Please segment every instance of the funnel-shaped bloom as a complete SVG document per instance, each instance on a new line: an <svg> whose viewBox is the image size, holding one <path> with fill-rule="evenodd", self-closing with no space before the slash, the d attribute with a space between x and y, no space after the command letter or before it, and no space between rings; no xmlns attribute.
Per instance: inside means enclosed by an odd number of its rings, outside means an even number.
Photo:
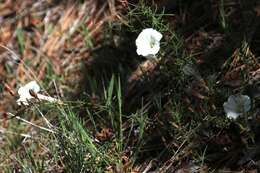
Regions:
<svg viewBox="0 0 260 173"><path fill-rule="evenodd" d="M34 98L30 93L30 89L31 90L35 93L38 93L40 91L40 87L37 83L36 81L32 81L23 86L18 89L18 93L20 97L17 101L17 104L20 105L29 105L29 102L28 101Z"/></svg>
<svg viewBox="0 0 260 173"><path fill-rule="evenodd" d="M144 29L138 36L136 40L137 52L138 55L141 55L145 57L152 55L154 55L158 53L160 49L160 41L162 37L162 34L159 32L151 28L146 28L148 29Z"/></svg>
<svg viewBox="0 0 260 173"><path fill-rule="evenodd" d="M36 81L32 81L23 86L18 89L18 93L20 97L17 101L16 101L18 105L29 105L30 100L34 98L36 98L40 100L44 100L46 101L53 102L58 101L57 99L47 96L37 93L40 91L40 87L37 83ZM32 95L32 91L34 95L33 97Z"/></svg>
<svg viewBox="0 0 260 173"><path fill-rule="evenodd" d="M228 101L223 103L224 110L226 113L228 118L232 119L236 119L238 116L243 114L249 111L251 107L251 101L249 96L245 95L240 95L241 94L237 95L233 95L229 96Z"/></svg>

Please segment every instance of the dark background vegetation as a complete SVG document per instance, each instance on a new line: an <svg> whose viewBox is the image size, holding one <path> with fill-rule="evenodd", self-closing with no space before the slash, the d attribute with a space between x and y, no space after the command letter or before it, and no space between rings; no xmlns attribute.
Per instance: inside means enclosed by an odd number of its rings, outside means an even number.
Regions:
<svg viewBox="0 0 260 173"><path fill-rule="evenodd" d="M259 84L260 74L259 56L260 30L260 2L256 0L221 0L175 1L167 0L147 1L95 0L75 1L16 1L0 1L0 99L1 124L0 133L0 168L5 172L162 172L259 172L259 136L260 108L259 98L260 92ZM65 103L58 105L34 103L29 107L20 107L16 106L17 88L31 80L37 80L44 89L43 93L58 97ZM163 34L160 51L156 60L149 60L136 54L135 40L143 28L154 28ZM252 109L245 115L233 121L227 118L223 109L223 104L230 95L238 93L249 95L252 101ZM55 133L50 133L10 116L9 112L40 126L46 126L43 116L49 120Z"/></svg>

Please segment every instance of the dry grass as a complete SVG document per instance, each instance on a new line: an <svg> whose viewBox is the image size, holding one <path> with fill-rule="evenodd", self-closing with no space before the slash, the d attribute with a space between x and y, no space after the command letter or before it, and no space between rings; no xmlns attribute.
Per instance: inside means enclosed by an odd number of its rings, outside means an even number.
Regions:
<svg viewBox="0 0 260 173"><path fill-rule="evenodd" d="M135 172L217 172L221 171L238 172L257 172L259 168L259 91L260 68L259 59L260 55L259 46L260 39L259 26L259 4L256 0L244 1L223 0L215 2L205 0L184 2L167 0L159 1L96 0L76 1L37 0L23 1L6 0L0 2L0 111L1 115L0 140L0 168L5 172ZM162 32L164 36L158 60L147 60L136 55L134 41L139 32L146 27L152 27ZM33 103L29 108L16 106L17 88L31 80L38 81L46 94L60 98L65 102L59 105ZM252 100L252 108L246 117L233 121L226 118L222 105L229 95L237 93L248 94ZM186 67L192 71L184 72Z"/></svg>

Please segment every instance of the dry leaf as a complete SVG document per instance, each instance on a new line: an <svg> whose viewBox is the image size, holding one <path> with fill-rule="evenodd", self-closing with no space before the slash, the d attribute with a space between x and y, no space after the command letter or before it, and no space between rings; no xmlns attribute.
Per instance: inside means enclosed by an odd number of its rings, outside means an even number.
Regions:
<svg viewBox="0 0 260 173"><path fill-rule="evenodd" d="M100 131L102 132L95 133L97 134L95 135L98 140L103 141L110 139L113 135L113 132L111 128L104 128Z"/></svg>

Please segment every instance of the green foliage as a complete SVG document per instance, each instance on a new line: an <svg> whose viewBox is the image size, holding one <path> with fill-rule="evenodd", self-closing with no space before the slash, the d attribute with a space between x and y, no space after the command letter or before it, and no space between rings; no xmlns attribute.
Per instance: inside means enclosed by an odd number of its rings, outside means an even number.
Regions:
<svg viewBox="0 0 260 173"><path fill-rule="evenodd" d="M176 14L167 14L165 10L153 4L147 5L144 0L134 5L130 4L128 11L121 21L107 23L104 33L104 42L95 48L87 28L82 25L78 29L87 47L93 50L91 69L86 74L87 87L75 101L65 101L61 104L35 104L30 107L28 112L23 112L24 118L35 117L30 119L36 123L42 123L42 119L37 114L44 115L55 125L54 129L55 133L37 131L38 136L29 140L20 134L26 133L26 125L12 120L8 130L17 133L5 134L4 138L8 146L0 150L1 156L6 161L1 168L5 166L5 172L16 170L23 172L43 172L52 165L55 171L59 168L65 172L130 172L141 165L145 167L142 171L165 172L173 172L188 162L200 168L201 172L212 172L224 167L230 167L235 170L247 164L247 159L252 160L258 157L259 125L258 115L259 99L254 97L252 109L245 115L241 116L236 120L231 120L227 118L223 110L223 102L227 100L228 96L235 93L247 93L247 88L255 84L249 83L251 69L256 69L258 64L254 55L250 50L250 43L244 40L236 44L225 38L223 42L229 45L230 50L216 48L219 52L210 51L199 49L198 56L187 49L189 42L194 41L193 48L200 44L200 38L192 40L186 37L193 37L198 31L198 26L205 28L208 33L202 36L208 37L210 26L207 16L193 23L187 30L171 26L169 20ZM154 63L155 68L145 73L133 82L127 80L145 59L135 54L134 40L143 28L154 28L163 34L160 53ZM224 0L215 4L219 20L214 23L223 35L230 37L232 33L232 29ZM241 73L242 84L235 89L222 83L226 72L231 72L242 64L250 69ZM52 64L48 63L43 86L47 87L52 80L66 82L62 77L55 75ZM192 17L194 4L194 10L203 9L192 2L184 2L177 7L182 11L192 10L188 17L184 15L184 19ZM17 31L17 36L21 52L24 48L24 32ZM7 156L14 154L16 158L12 163ZM204 11L210 2L201 1L200 6L205 2ZM184 72L187 65L190 69L189 73ZM201 26L196 24L202 22L206 25ZM42 154L39 150L43 150L47 153ZM29 142L24 145L23 140ZM184 21L181 26L185 27ZM201 59L202 64L198 63Z"/></svg>
<svg viewBox="0 0 260 173"><path fill-rule="evenodd" d="M90 49L94 47L92 38L91 38L88 28L87 29L86 24L83 23L80 27L79 29L80 33L83 37L85 44L86 47L90 48Z"/></svg>
<svg viewBox="0 0 260 173"><path fill-rule="evenodd" d="M20 52L23 52L25 47L25 43L24 32L22 28L18 28L17 27L16 32L17 37L20 50Z"/></svg>

